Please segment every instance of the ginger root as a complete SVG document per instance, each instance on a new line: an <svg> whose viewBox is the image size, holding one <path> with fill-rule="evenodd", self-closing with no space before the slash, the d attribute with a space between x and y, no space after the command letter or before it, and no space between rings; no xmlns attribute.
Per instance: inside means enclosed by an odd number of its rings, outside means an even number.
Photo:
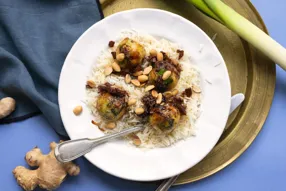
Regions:
<svg viewBox="0 0 286 191"><path fill-rule="evenodd" d="M7 116L12 113L15 109L16 103L14 99L10 97L7 97L0 100L0 119L1 119Z"/></svg>
<svg viewBox="0 0 286 191"><path fill-rule="evenodd" d="M53 190L57 188L63 181L67 174L74 176L78 175L81 169L75 164L71 162L63 163L58 162L54 155L54 150L57 144L53 141L50 145L51 152L47 155L43 155L40 149L36 147L27 153L25 159L28 164L32 167L39 167L35 170L29 170L22 166L18 166L12 171L18 183L24 190L28 191L33 190L38 186L44 189L49 190Z"/></svg>

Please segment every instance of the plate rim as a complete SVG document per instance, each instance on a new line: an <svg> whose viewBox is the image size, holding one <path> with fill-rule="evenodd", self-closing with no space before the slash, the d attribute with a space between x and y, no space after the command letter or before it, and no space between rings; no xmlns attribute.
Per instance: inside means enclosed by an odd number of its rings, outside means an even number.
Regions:
<svg viewBox="0 0 286 191"><path fill-rule="evenodd" d="M177 14L164 10L153 8L137 8L135 9L127 10L115 13L107 17L92 25L83 33L82 34L73 45L70 50L65 59L63 67L62 67L60 76L59 81L59 88L60 90L60 85L62 81L62 72L64 69L66 65L65 64L66 60L70 57L71 51L76 45L78 41L85 36L85 34L89 32L94 26L99 24L105 20L105 19L110 17L114 17L119 14L122 14L130 12L143 11L151 11L158 12L170 15L173 17L177 17L178 19L182 20L191 24L197 28L214 46L222 60L227 73L227 84L229 88L228 97L231 98L231 88L229 74L223 57L217 47L208 35L199 27L195 24L189 20ZM128 178L121 176L113 174L113 173L102 168L97 166L88 156L84 156L89 162L98 168L107 173L113 176L114 176L128 180L139 181L145 182L150 181L154 181L167 178L172 176L168 176L158 179L143 179L145 180L134 178ZM60 92L62 91L58 91L58 100L60 108L60 113L62 118L61 102L60 99ZM66 131L70 138L70 133L68 129L66 128L65 129ZM223 132L223 130L216 141L216 144ZM230 101L231 101L229 98L227 105L231 106L230 105ZM213 149L215 145L206 154L203 158ZM194 166L202 160L202 159L196 163L191 166ZM65 127L65 123L63 119L64 128ZM226 125L227 119L227 118L226 118L225 123ZM185 171L183 171L179 173L183 173Z"/></svg>

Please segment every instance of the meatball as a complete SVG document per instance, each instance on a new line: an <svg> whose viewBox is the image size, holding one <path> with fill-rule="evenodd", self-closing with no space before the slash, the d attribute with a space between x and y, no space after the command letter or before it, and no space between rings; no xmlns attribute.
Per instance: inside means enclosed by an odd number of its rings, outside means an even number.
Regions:
<svg viewBox="0 0 286 191"><path fill-rule="evenodd" d="M99 94L96 105L96 108L101 117L109 121L115 121L119 119L123 116L125 112L127 107L128 93L124 90L121 88L116 86L109 83L104 83L106 84L99 85L98 88Z"/></svg>
<svg viewBox="0 0 286 191"><path fill-rule="evenodd" d="M97 100L96 108L101 117L109 121L115 121L121 118L125 113L127 106L126 100L125 97L120 97L109 94L111 93L106 92L100 94Z"/></svg>
<svg viewBox="0 0 286 191"><path fill-rule="evenodd" d="M120 42L117 48L116 53L117 54L123 53L124 55L124 57L123 61L119 62L120 67L124 69L129 68L129 69L137 67L139 65L141 65L145 56L146 52L143 46L137 42L131 39L127 38L124 39L124 40Z"/></svg>
<svg viewBox="0 0 286 191"><path fill-rule="evenodd" d="M179 110L175 107L171 105L160 105L156 107L150 112L149 121L149 122L152 126L156 126L157 127L164 132L167 133L171 132L176 127L175 125L179 122L180 118L180 114Z"/></svg>
<svg viewBox="0 0 286 191"><path fill-rule="evenodd" d="M149 74L149 83L154 84L157 90L164 92L162 91L164 91L173 89L177 84L180 77L180 75L181 69L173 64L171 60L167 59L163 61L157 61L152 65L154 66L152 70ZM163 73L167 71L171 71L171 73L170 77L165 80L162 79Z"/></svg>
<svg viewBox="0 0 286 191"><path fill-rule="evenodd" d="M156 89L162 92L164 91L173 89L177 84L180 77L177 73L173 72L171 74L169 78L165 80L162 79L162 77L163 73L167 70L163 69L158 70L154 69L149 73L149 81L150 83L155 85Z"/></svg>

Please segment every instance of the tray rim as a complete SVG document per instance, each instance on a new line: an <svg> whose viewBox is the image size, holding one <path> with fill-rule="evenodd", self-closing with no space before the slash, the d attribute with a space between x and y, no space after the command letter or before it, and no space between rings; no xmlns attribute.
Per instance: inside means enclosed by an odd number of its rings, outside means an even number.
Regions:
<svg viewBox="0 0 286 191"><path fill-rule="evenodd" d="M206 178L222 170L231 164L243 154L250 146L256 138L262 129L265 122L267 118L271 108L274 96L276 83L273 84L273 85L273 90L269 95L270 99L266 100L271 103L270 104L265 113L265 117L263 117L258 125L257 130L252 136L247 143L243 146L239 152L238 152L230 159L222 165L219 166L211 171L207 172L202 175L192 178L189 180L182 181L178 182L177 181L172 185L182 185L198 181ZM269 35L269 32L261 16L258 11L255 7L250 0L245 0L245 1L256 16L262 26L264 32ZM274 73L273 77L275 78L275 82L276 82L276 64L272 61L274 69Z"/></svg>

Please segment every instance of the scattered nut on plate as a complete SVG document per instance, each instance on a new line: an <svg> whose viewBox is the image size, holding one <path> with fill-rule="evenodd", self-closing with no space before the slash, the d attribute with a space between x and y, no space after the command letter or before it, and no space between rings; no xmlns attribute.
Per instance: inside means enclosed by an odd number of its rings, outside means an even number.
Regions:
<svg viewBox="0 0 286 191"><path fill-rule="evenodd" d="M131 81L131 76L128 74L126 74L125 79L125 83L129 84Z"/></svg>
<svg viewBox="0 0 286 191"><path fill-rule="evenodd" d="M193 91L197 93L201 93L201 89L197 86L193 86L192 89Z"/></svg>
<svg viewBox="0 0 286 191"><path fill-rule="evenodd" d="M150 55L153 56L157 56L157 51L154 49L153 48L150 52Z"/></svg>
<svg viewBox="0 0 286 191"><path fill-rule="evenodd" d="M76 115L80 115L81 114L83 109L82 110L82 106L78 105L80 106L76 106L73 110L73 113Z"/></svg>
<svg viewBox="0 0 286 191"><path fill-rule="evenodd" d="M139 115L144 113L144 108L136 108L135 111L136 114Z"/></svg>
<svg viewBox="0 0 286 191"><path fill-rule="evenodd" d="M155 88L155 86L154 85L150 85L145 88L145 92L147 92Z"/></svg>
<svg viewBox="0 0 286 191"><path fill-rule="evenodd" d="M141 145L141 140L139 138L135 138L132 140L134 145L139 146Z"/></svg>
<svg viewBox="0 0 286 191"><path fill-rule="evenodd" d="M133 76L137 76L135 77L142 75L143 73L143 71L138 71L134 73L133 72Z"/></svg>
<svg viewBox="0 0 286 191"><path fill-rule="evenodd" d="M108 129L114 129L116 126L117 125L113 122L111 122L105 125L107 126L104 126Z"/></svg>
<svg viewBox="0 0 286 191"><path fill-rule="evenodd" d="M146 75L148 75L152 70L152 66L150 66L146 67L143 71L143 74Z"/></svg>
<svg viewBox="0 0 286 191"><path fill-rule="evenodd" d="M136 79L132 79L131 82L132 84L136 86L140 86L140 82Z"/></svg>
<svg viewBox="0 0 286 191"><path fill-rule="evenodd" d="M163 74L162 78L163 80L167 80L171 75L171 71L167 70L169 71L165 71Z"/></svg>
<svg viewBox="0 0 286 191"><path fill-rule="evenodd" d="M120 72L121 70L121 69L117 62L113 62L112 65L113 70L117 72Z"/></svg>
<svg viewBox="0 0 286 191"><path fill-rule="evenodd" d="M135 104L136 103L136 99L131 98L130 100L129 98L128 105L130 106Z"/></svg>
<svg viewBox="0 0 286 191"><path fill-rule="evenodd" d="M151 93L151 95L155 98L159 97L158 96L158 92L156 90L152 90Z"/></svg>
<svg viewBox="0 0 286 191"><path fill-rule="evenodd" d="M163 54L160 52L158 52L157 55L157 60L159 61L163 61Z"/></svg>
<svg viewBox="0 0 286 191"><path fill-rule="evenodd" d="M173 95L171 91L167 91L162 94L167 98L171 97Z"/></svg>
<svg viewBox="0 0 286 191"><path fill-rule="evenodd" d="M89 88L95 88L96 86L95 82L92 80L88 80L86 84Z"/></svg>
<svg viewBox="0 0 286 191"><path fill-rule="evenodd" d="M124 60L125 56L123 53L118 54L116 56L116 60L120 62Z"/></svg>
<svg viewBox="0 0 286 191"><path fill-rule="evenodd" d="M113 71L112 67L111 66L107 66L104 70L104 73L106 76L111 74Z"/></svg>
<svg viewBox="0 0 286 191"><path fill-rule="evenodd" d="M162 93L159 93L157 99L156 98L156 103L159 104L162 102Z"/></svg>
<svg viewBox="0 0 286 191"><path fill-rule="evenodd" d="M148 80L148 76L144 75L140 75L139 77L138 75L138 81L141 82L146 82Z"/></svg>
<svg viewBox="0 0 286 191"><path fill-rule="evenodd" d="M171 60L174 65L178 65L180 63L175 59L171 59Z"/></svg>

